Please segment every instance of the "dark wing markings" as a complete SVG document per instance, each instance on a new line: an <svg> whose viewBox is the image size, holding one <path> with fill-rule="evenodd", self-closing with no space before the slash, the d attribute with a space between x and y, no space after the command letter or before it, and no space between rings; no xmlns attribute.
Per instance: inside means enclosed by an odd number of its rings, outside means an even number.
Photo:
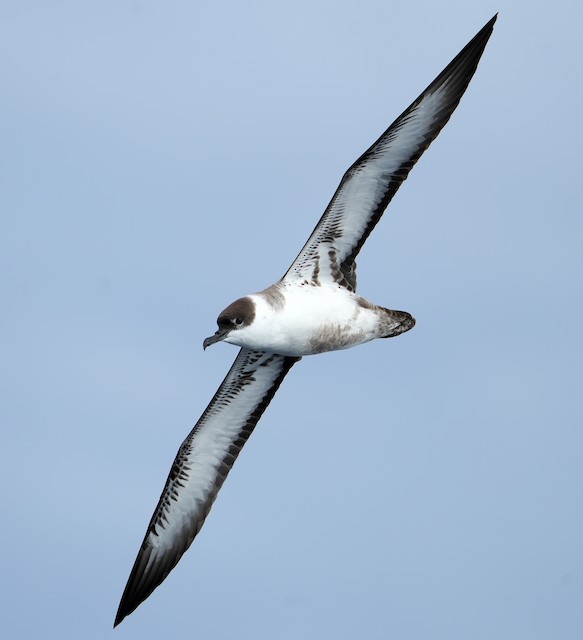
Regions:
<svg viewBox="0 0 583 640"><path fill-rule="evenodd" d="M165 579L191 544L201 528L222 485L240 452L289 370L300 359L241 349L230 370L203 414L178 451L159 501L152 517L123 594L114 624L116 626L142 603Z"/></svg>

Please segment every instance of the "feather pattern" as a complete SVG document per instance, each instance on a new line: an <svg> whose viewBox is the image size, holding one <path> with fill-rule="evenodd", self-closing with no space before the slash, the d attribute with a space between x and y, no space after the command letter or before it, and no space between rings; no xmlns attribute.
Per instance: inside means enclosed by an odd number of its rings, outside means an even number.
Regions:
<svg viewBox="0 0 583 640"><path fill-rule="evenodd" d="M396 192L420 157L443 128L456 108L472 77L491 33L497 16L494 16L427 88L389 127L381 136L345 173L332 199L308 240L282 279L283 282L304 282L308 284L335 283L352 291L356 291L356 273L355 258Z"/></svg>
<svg viewBox="0 0 583 640"><path fill-rule="evenodd" d="M121 600L115 622L116 626L152 593L168 575L189 547L200 530L223 483L237 457L288 371L299 358L288 357L246 349L241 349L230 370L212 400L191 432L181 445L148 528Z"/></svg>

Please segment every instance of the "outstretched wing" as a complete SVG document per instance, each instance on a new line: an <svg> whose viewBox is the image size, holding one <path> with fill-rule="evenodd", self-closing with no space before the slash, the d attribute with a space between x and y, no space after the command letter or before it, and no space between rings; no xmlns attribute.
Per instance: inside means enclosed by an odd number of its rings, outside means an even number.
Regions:
<svg viewBox="0 0 583 640"><path fill-rule="evenodd" d="M154 512L122 597L115 621L114 627L140 605L164 580L190 545L201 528L216 496L237 457L288 371L300 359L245 349L241 349L230 370L203 414L179 449L158 504Z"/></svg>
<svg viewBox="0 0 583 640"><path fill-rule="evenodd" d="M417 161L446 124L469 84L493 29L497 16L494 16L414 102L400 115L374 144L348 169L331 201L305 245L281 281L304 281L315 284L322 281L335 282L351 290L356 289L355 258L394 195Z"/></svg>

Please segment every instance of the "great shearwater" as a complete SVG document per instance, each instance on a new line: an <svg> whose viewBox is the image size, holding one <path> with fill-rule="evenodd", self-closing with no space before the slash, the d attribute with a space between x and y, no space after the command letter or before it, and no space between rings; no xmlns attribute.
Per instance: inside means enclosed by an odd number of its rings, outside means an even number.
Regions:
<svg viewBox="0 0 583 640"><path fill-rule="evenodd" d="M425 90L345 173L330 203L304 246L284 276L268 289L238 299L219 314L217 333L203 341L204 348L220 341L238 345L241 349L220 387L179 450L137 556L118 609L114 627L137 608L165 579L189 547L200 530L223 483L245 443L291 367L303 356L348 348L378 338L394 337L412 328L416 322L408 312L390 310L372 303L356 294L356 257L394 195L414 165L450 118L473 76L496 21L495 15Z"/></svg>

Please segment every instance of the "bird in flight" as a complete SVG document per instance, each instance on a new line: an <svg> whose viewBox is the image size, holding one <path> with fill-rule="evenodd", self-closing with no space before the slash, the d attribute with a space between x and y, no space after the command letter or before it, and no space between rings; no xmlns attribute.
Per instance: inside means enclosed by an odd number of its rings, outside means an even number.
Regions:
<svg viewBox="0 0 583 640"><path fill-rule="evenodd" d="M356 293L356 257L394 195L417 161L446 124L462 97L476 69L496 21L495 15L423 92L345 173L332 199L306 243L283 277L265 290L238 299L219 314L217 331L203 342L204 348L221 341L241 347L236 359L207 408L180 447L138 553L118 609L114 627L135 610L164 581L198 534L222 485L241 450L291 367L304 356L348 348L379 338L394 337L411 329L416 322L409 313L389 309L370 302Z"/></svg>

